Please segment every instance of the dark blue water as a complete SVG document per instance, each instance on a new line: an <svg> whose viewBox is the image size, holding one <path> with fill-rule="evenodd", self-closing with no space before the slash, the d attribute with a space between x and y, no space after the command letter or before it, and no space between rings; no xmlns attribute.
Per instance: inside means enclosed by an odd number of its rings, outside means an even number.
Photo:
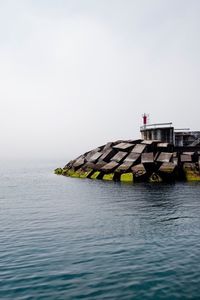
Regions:
<svg viewBox="0 0 200 300"><path fill-rule="evenodd" d="M0 299L200 299L200 183L192 184L180 183L173 185L149 184L124 185L107 182L67 178L55 175L51 172L58 164L35 164L24 166L16 163L9 167L4 164L0 171Z"/></svg>

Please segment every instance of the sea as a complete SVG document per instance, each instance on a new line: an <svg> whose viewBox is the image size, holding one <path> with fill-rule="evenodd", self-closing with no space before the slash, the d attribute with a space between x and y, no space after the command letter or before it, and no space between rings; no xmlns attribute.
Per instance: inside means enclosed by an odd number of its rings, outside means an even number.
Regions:
<svg viewBox="0 0 200 300"><path fill-rule="evenodd" d="M2 162L0 170L0 299L121 299L132 299L136 300L155 299L200 299L200 183L151 184L149 183L125 184L86 179L77 179L54 175L53 171L56 167L63 166L66 162L47 161L39 162L13 163Z"/></svg>

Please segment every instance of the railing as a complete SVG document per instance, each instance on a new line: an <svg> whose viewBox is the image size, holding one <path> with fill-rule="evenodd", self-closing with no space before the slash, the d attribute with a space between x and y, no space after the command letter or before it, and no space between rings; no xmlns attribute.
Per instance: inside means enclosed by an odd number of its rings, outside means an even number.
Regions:
<svg viewBox="0 0 200 300"><path fill-rule="evenodd" d="M175 133L177 131L182 131L182 132L186 131L190 131L190 128L176 128L174 129Z"/></svg>
<svg viewBox="0 0 200 300"><path fill-rule="evenodd" d="M150 124L144 125L140 127L140 130L157 129L155 128L172 128L173 126L172 127L172 122L168 122L170 123L164 123Z"/></svg>

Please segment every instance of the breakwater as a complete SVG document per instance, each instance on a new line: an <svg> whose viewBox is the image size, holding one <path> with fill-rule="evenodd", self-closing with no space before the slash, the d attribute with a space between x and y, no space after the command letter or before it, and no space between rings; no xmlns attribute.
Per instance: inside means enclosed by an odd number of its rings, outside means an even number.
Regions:
<svg viewBox="0 0 200 300"><path fill-rule="evenodd" d="M176 147L172 144L156 140L145 140L139 139L137 140L119 140L114 142L110 142L104 145L83 154L67 163L63 168L58 168L55 170L55 174L73 177L82 178L99 179L112 181L130 182L170 182L183 180L190 181L200 181L200 174L199 170L200 162L200 150L196 147Z"/></svg>

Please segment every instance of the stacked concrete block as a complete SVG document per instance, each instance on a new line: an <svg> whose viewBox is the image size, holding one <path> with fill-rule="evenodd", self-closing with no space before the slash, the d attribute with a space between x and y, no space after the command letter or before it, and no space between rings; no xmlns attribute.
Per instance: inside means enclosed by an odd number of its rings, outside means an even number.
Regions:
<svg viewBox="0 0 200 300"><path fill-rule="evenodd" d="M118 144L113 146L114 149L123 150L129 151L127 150L133 149L134 145L135 144L130 143L126 143L122 142Z"/></svg>
<svg viewBox="0 0 200 300"><path fill-rule="evenodd" d="M101 170L108 173L109 172L115 171L113 170L116 169L119 165L119 163L115 161L111 161L105 165L101 168Z"/></svg>
<svg viewBox="0 0 200 300"><path fill-rule="evenodd" d="M114 161L119 163L123 161L124 159L128 154L127 152L118 151L111 159L111 161Z"/></svg>
<svg viewBox="0 0 200 300"><path fill-rule="evenodd" d="M189 180L200 180L200 176L199 172L200 166L200 148L198 153L195 148L194 151L182 149L174 149L173 145L156 140L119 140L114 142L110 142L86 153L69 162L63 169L59 168L55 170L55 174L60 174L72 177L98 179L118 181L131 183L134 182L144 181L155 182L180 180L184 179Z"/></svg>
<svg viewBox="0 0 200 300"><path fill-rule="evenodd" d="M132 152L136 153L140 153L144 152L145 148L146 148L146 144L136 144L133 149Z"/></svg>
<svg viewBox="0 0 200 300"><path fill-rule="evenodd" d="M173 153L163 152L161 152L158 157L157 160L157 162L164 162L162 163L166 162L166 163L170 162L173 156Z"/></svg>
<svg viewBox="0 0 200 300"><path fill-rule="evenodd" d="M148 163L154 163L154 156L153 152L148 152L150 153L142 153L141 156L141 161L143 164Z"/></svg>
<svg viewBox="0 0 200 300"><path fill-rule="evenodd" d="M137 179L144 176L145 174L146 176L146 170L143 164L139 164L134 166L131 168L131 169L135 178L137 178Z"/></svg>

